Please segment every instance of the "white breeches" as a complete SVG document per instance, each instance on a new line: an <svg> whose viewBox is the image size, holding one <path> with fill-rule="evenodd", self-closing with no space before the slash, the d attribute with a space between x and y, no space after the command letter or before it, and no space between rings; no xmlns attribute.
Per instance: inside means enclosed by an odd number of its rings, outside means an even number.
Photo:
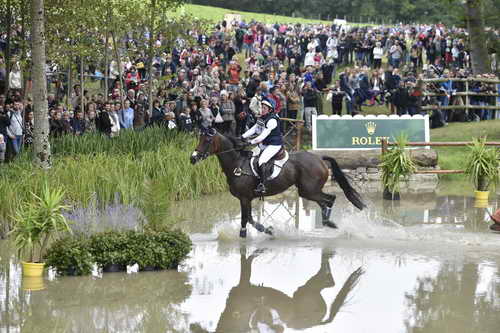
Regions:
<svg viewBox="0 0 500 333"><path fill-rule="evenodd" d="M268 162L275 155L281 150L282 146L280 145L271 145L267 146L262 144L257 145L252 151L254 157L259 156L260 152L263 151L261 155L260 156L258 164L259 164L259 167Z"/></svg>

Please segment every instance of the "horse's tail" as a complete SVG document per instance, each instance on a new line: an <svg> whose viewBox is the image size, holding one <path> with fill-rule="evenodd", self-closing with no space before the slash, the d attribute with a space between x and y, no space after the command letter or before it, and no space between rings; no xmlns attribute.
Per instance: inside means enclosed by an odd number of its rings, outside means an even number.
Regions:
<svg viewBox="0 0 500 333"><path fill-rule="evenodd" d="M350 184L345 175L337 163L335 159L330 157L324 156L321 158L326 161L330 162L331 166L332 174L333 178L340 186L348 200L356 207L361 210L367 206L363 202L360 195Z"/></svg>

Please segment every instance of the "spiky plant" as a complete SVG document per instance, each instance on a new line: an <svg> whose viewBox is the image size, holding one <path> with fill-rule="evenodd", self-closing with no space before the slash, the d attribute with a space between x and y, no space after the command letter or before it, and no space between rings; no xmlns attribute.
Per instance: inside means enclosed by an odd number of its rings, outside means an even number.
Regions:
<svg viewBox="0 0 500 333"><path fill-rule="evenodd" d="M467 159L465 170L465 174L467 175L478 191L487 191L490 185L497 185L500 179L499 174L500 160L499 162L500 155L498 149L492 147L488 148L486 145L486 137L472 139L472 145L469 145L470 150Z"/></svg>
<svg viewBox="0 0 500 333"><path fill-rule="evenodd" d="M382 172L382 183L385 189L392 193L399 193L400 189L400 180L407 181L412 174L416 171L416 166L409 153L405 151L408 141L408 136L402 133L395 140L396 145L383 154L382 153L380 168Z"/></svg>

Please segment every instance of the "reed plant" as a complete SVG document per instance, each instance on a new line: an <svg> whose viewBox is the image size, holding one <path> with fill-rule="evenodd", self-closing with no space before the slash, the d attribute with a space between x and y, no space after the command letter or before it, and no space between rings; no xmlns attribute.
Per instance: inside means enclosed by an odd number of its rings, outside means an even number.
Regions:
<svg viewBox="0 0 500 333"><path fill-rule="evenodd" d="M19 204L28 200L31 192L41 189L46 182L49 187L64 188L67 204L77 207L86 207L96 201L100 208L115 202L140 208L146 216L153 216L152 210L167 209L177 200L196 199L205 194L221 192L227 189L226 182L216 159L208 159L202 168L195 168L190 165L189 157L196 144L196 137L180 133L166 133L163 129L153 128L139 132L125 131L119 137L111 139L98 135L87 135L80 137L68 136L53 142L54 151L53 166L48 172L38 169L31 163L29 158L23 157L3 168L0 174L0 221L7 221Z"/></svg>

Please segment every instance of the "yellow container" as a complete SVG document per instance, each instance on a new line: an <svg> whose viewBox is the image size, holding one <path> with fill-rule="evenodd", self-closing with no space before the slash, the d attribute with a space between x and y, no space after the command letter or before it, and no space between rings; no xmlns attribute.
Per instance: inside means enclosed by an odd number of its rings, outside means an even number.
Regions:
<svg viewBox="0 0 500 333"><path fill-rule="evenodd" d="M474 207L477 208L488 208L489 202L488 204L488 200L479 200L477 198L474 202Z"/></svg>
<svg viewBox="0 0 500 333"><path fill-rule="evenodd" d="M22 286L23 290L28 291L37 291L45 289L44 280L42 276L37 277L25 276L24 276L22 280Z"/></svg>
<svg viewBox="0 0 500 333"><path fill-rule="evenodd" d="M43 274L45 263L34 263L24 262L23 260L22 265L23 276L32 277L41 277Z"/></svg>
<svg viewBox="0 0 500 333"><path fill-rule="evenodd" d="M478 200L486 200L487 202L489 195L489 191L475 191L475 199Z"/></svg>

